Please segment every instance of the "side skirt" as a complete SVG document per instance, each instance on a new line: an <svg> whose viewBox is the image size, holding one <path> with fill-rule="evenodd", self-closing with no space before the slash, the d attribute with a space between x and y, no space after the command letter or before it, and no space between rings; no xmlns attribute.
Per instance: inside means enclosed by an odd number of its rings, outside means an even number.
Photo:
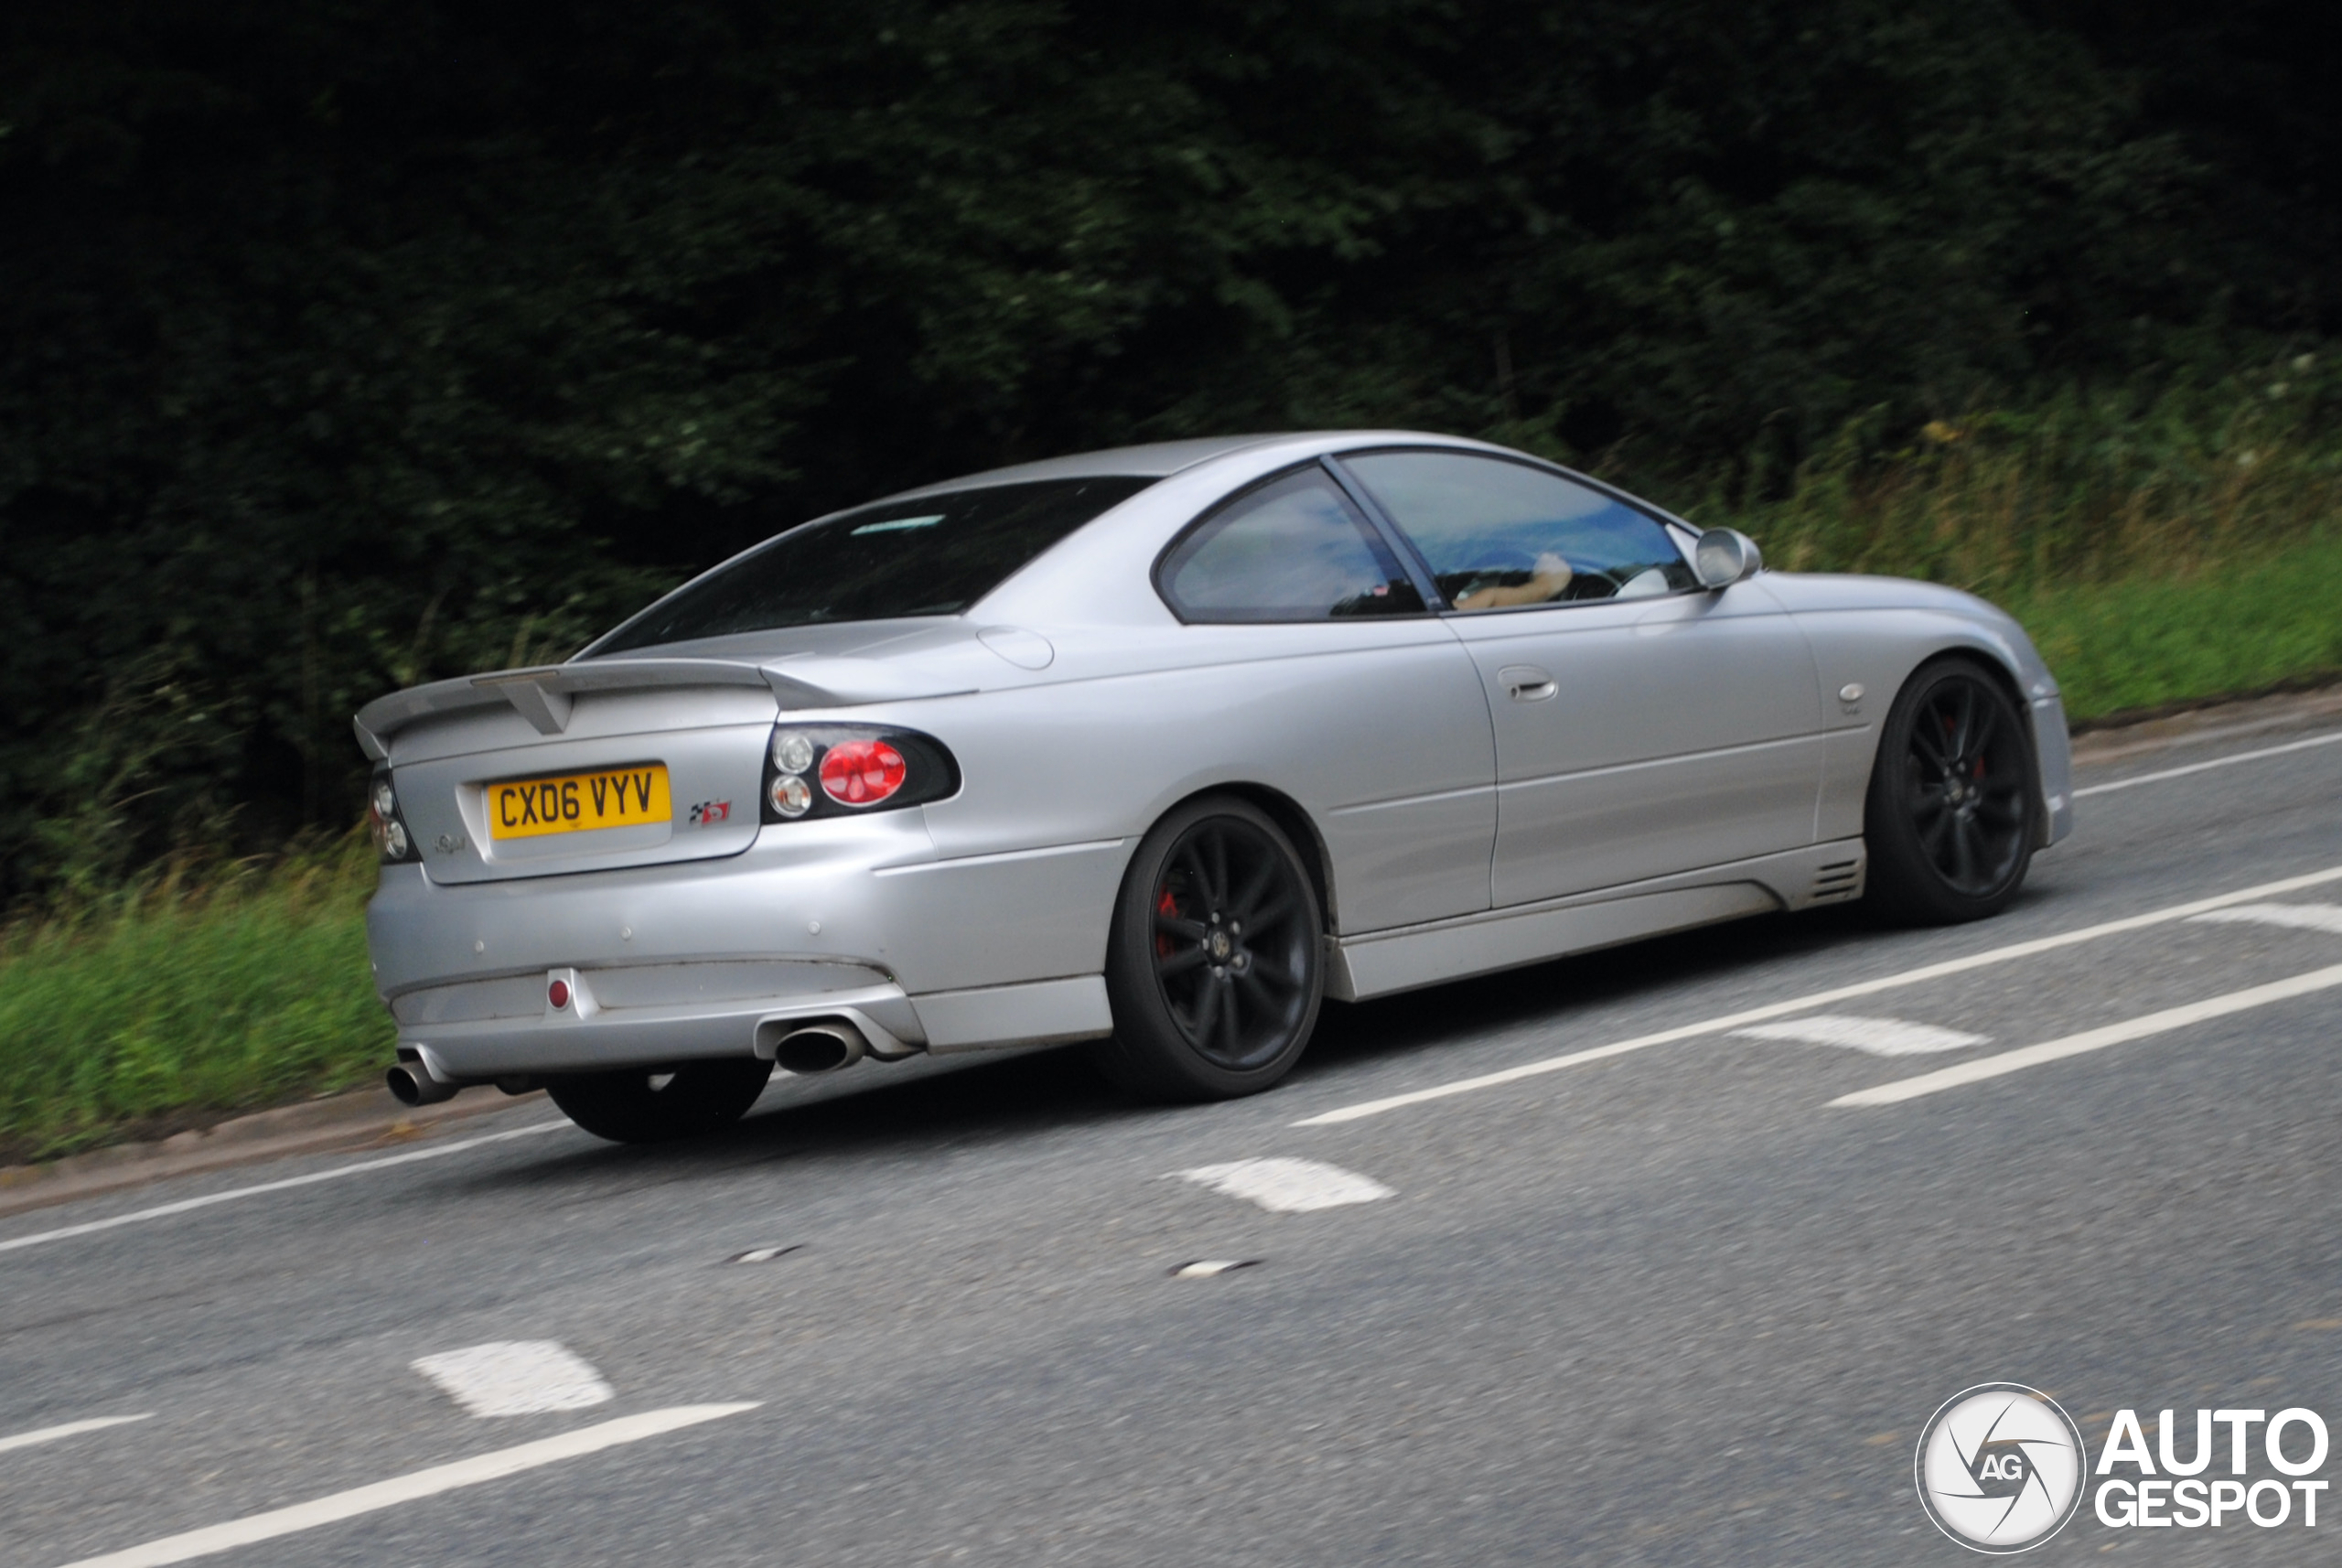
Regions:
<svg viewBox="0 0 2342 1568"><path fill-rule="evenodd" d="M1855 837L1582 895L1330 941L1326 994L1339 1000L1359 1000L1520 966L1670 932L1756 914L1852 901L1862 894L1866 856L1863 842Z"/></svg>

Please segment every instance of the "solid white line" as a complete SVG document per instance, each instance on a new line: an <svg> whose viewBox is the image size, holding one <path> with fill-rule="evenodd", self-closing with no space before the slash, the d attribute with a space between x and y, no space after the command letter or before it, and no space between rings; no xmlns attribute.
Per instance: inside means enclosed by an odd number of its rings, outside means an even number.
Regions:
<svg viewBox="0 0 2342 1568"><path fill-rule="evenodd" d="M1746 1025L2083 943L2298 889L2342 880L2341 865L2104 923L2010 945L1785 1001L1444 1084L1338 1109L1291 1122L1295 1127L1330 1125L1370 1117L1408 1106L1471 1092L1688 1038L1721 1033Z"/></svg>
<svg viewBox="0 0 2342 1568"><path fill-rule="evenodd" d="M84 1433L151 1419L152 1412L140 1414L87 1419L0 1438L0 1452L40 1444Z"/></svg>
<svg viewBox="0 0 2342 1568"><path fill-rule="evenodd" d="M753 1402L676 1407L623 1418L521 1445L425 1469L289 1507L167 1537L105 1555L78 1561L66 1568L157 1568L301 1531L461 1487L477 1485L758 1407Z"/></svg>
<svg viewBox="0 0 2342 1568"><path fill-rule="evenodd" d="M2337 965L2208 999L1847 1094L1829 1102L1832 1108L1891 1104L2162 1033L2342 984L2342 965Z"/></svg>
<svg viewBox="0 0 2342 1568"><path fill-rule="evenodd" d="M564 1119L277 1180L180 1200L127 1213L0 1240L0 1253L172 1216L219 1204L337 1179L411 1163L442 1157L495 1143L562 1130L573 1125Z"/></svg>
<svg viewBox="0 0 2342 1568"><path fill-rule="evenodd" d="M2072 798L2079 799L2190 775L2233 765L2342 742L2342 730L2282 745L2238 753L2210 760L2073 789Z"/></svg>

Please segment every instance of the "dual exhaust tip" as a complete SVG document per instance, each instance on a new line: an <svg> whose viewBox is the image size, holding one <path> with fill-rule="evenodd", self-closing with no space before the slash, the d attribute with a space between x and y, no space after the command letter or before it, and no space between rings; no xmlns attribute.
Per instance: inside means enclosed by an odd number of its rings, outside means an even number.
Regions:
<svg viewBox="0 0 2342 1568"><path fill-rule="evenodd" d="M845 1019L823 1018L795 1025L777 1043L774 1060L779 1067L794 1075L811 1075L838 1070L876 1054L862 1030ZM404 1105L417 1107L450 1100L466 1083L437 1078L419 1054L403 1056L385 1076L389 1091ZM520 1093L539 1086L535 1079L498 1079L507 1092Z"/></svg>

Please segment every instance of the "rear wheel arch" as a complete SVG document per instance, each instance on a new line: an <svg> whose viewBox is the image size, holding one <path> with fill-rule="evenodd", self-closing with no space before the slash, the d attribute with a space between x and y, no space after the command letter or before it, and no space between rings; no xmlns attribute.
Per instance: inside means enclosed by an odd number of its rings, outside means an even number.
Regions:
<svg viewBox="0 0 2342 1568"><path fill-rule="evenodd" d="M1211 785L1196 790L1166 807L1148 825L1148 829L1193 800L1207 796L1232 797L1245 800L1268 815L1291 842L1309 875L1327 935L1334 935L1337 922L1334 882L1329 854L1315 819L1296 800L1283 791L1257 782L1235 781Z"/></svg>
<svg viewBox="0 0 2342 1568"><path fill-rule="evenodd" d="M1324 995L1326 922L1310 847L1314 837L1296 834L1280 819L1300 809L1281 795L1282 813L1242 787L1216 786L1193 792L1170 805L1149 826L1128 864L1109 925L1104 977L1114 1032L1089 1047L1093 1060L1108 1079L1147 1099L1212 1099L1257 1092L1282 1079L1307 1045Z"/></svg>

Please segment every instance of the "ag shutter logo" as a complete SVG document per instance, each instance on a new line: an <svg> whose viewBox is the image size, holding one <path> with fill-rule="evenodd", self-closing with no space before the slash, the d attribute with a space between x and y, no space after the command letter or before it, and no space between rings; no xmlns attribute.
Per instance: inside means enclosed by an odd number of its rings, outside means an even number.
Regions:
<svg viewBox="0 0 2342 1568"><path fill-rule="evenodd" d="M1914 1461L1918 1492L1930 1520L1957 1543L1987 1554L2010 1554L2030 1549L2053 1536L2073 1517L2082 1498L2088 1461L2079 1429L2063 1409L2036 1390L2013 1383L1990 1383L1965 1390L1939 1407L1922 1432Z"/></svg>

